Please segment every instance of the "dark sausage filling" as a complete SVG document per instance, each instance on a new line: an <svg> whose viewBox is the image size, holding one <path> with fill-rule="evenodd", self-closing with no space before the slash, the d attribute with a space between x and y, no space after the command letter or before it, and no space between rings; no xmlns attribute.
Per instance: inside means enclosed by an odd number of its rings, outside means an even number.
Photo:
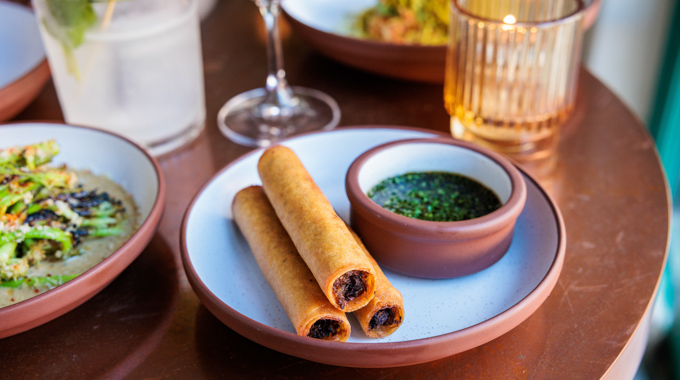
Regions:
<svg viewBox="0 0 680 380"><path fill-rule="evenodd" d="M382 309L376 312L372 318L369 323L369 328L372 330L385 326L390 326L400 322L397 316L395 308L389 308L385 309Z"/></svg>
<svg viewBox="0 0 680 380"><path fill-rule="evenodd" d="M308 337L320 339L324 339L337 334L340 329L341 325L339 321L326 319L320 319L315 322L312 326L309 333L308 332Z"/></svg>
<svg viewBox="0 0 680 380"><path fill-rule="evenodd" d="M361 271L349 271L337 279L333 285L333 293L335 294L337 302L341 309L344 309L347 304L363 294L367 288L366 281L368 277L368 273Z"/></svg>

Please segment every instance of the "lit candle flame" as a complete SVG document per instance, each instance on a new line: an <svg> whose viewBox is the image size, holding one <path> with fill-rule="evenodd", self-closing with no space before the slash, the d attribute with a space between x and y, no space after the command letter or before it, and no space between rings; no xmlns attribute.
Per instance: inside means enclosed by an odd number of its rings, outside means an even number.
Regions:
<svg viewBox="0 0 680 380"><path fill-rule="evenodd" d="M503 22L507 24L515 24L517 20L516 19L513 15L509 14L503 18Z"/></svg>
<svg viewBox="0 0 680 380"><path fill-rule="evenodd" d="M501 29L505 31L510 31L515 29L512 25L516 23L516 19L513 15L509 14L503 18L504 25L501 26Z"/></svg>

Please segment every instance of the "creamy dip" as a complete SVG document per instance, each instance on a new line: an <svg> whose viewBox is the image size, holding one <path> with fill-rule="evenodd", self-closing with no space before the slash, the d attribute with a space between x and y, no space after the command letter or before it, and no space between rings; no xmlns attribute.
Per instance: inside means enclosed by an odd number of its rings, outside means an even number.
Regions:
<svg viewBox="0 0 680 380"><path fill-rule="evenodd" d="M79 181L83 184L83 188L88 191L95 190L108 193L111 197L122 201L126 211L125 218L121 225L124 232L116 236L84 238L80 246L82 254L63 260L51 258L42 261L39 265L32 267L28 270L27 277L40 276L75 275L79 275L98 264L108 257L124 244L132 236L139 226L139 212L133 197L119 185L107 177L94 175L88 171L76 171ZM0 307L11 305L45 292L51 288L47 286L31 286L23 285L17 288L0 288Z"/></svg>

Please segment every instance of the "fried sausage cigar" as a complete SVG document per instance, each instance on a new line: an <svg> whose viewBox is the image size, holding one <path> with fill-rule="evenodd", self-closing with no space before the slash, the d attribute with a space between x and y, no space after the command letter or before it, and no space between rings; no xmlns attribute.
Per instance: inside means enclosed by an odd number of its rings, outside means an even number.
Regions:
<svg viewBox="0 0 680 380"><path fill-rule="evenodd" d="M382 271L378 264L365 247L356 233L350 227L350 231L357 242L374 266L376 274L376 286L375 295L367 305L353 313L359 322L363 330L368 337L379 338L387 336L396 331L403 321L404 313L403 298L401 294L389 281Z"/></svg>
<svg viewBox="0 0 680 380"><path fill-rule="evenodd" d="M293 151L285 146L277 145L264 151L258 163L258 170L266 194L282 224L323 291L333 305L342 310L350 312L365 306L373 296L375 283L375 269L352 236L343 220L338 217L334 209Z"/></svg>
<svg viewBox="0 0 680 380"><path fill-rule="evenodd" d="M232 211L236 222L249 244L261 271L295 328L298 335L327 340L346 341L350 335L351 328L345 313L339 310L330 303L319 287L308 267L299 255L288 235L280 223L274 211L260 186L251 186L239 191L234 198L232 205Z"/></svg>

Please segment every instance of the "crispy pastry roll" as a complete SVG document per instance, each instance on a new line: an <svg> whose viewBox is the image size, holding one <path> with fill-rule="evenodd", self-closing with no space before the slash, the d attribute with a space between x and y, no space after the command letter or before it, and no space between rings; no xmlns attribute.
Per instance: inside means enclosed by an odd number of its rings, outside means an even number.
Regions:
<svg viewBox="0 0 680 380"><path fill-rule="evenodd" d="M252 186L241 190L236 195L232 204L234 219L245 237L265 278L273 290L295 328L298 335L327 340L346 341L350 335L351 328L345 313L334 307L322 292L309 269L299 255L295 247L280 222L260 186Z"/></svg>
<svg viewBox="0 0 680 380"><path fill-rule="evenodd" d="M374 266L376 274L376 286L375 295L367 305L360 309L354 312L354 314L366 335L375 338L379 338L387 336L393 333L401 325L404 315L403 297L398 290L394 288L382 271L377 263L367 250L356 233L350 229L350 231L357 242Z"/></svg>
<svg viewBox="0 0 680 380"><path fill-rule="evenodd" d="M375 283L375 269L352 236L343 220L337 216L332 206L313 180L293 151L287 147L278 145L267 149L259 160L258 169L264 190L282 224L323 291L334 306L348 312L356 310L366 305L373 296Z"/></svg>

